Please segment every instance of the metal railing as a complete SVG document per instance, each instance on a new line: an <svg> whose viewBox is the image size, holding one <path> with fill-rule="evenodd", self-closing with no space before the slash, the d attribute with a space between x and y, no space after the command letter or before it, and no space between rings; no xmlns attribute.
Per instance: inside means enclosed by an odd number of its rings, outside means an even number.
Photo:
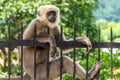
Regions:
<svg viewBox="0 0 120 80"><path fill-rule="evenodd" d="M10 65L10 58L11 54L10 53L10 49L11 47L20 46L21 48L21 78L23 78L23 66L22 68L23 64L23 46L31 46L40 47L49 46L48 44L37 42L39 41L33 40L23 40L21 35L21 39L19 40L10 40L10 27L8 27L8 41L0 41L0 47L5 48L5 47L8 48L8 80L10 80L10 70L11 72ZM116 42L112 42L112 37L113 37L112 35L113 33L111 28L110 35L110 42L100 42L101 37L100 36L100 29L99 27L98 34L98 42L92 42L92 44L93 48L97 48L98 50L98 61L100 61L100 48L110 48L111 50L110 62L110 66L111 78L113 78L113 60L112 56L113 52L113 50L112 52L113 48L120 48L120 43ZM73 51L74 53L73 58L74 56L73 60L74 68L73 76L73 80L75 80L75 74L76 70L75 72L76 68L75 64L76 54L76 48L86 48L87 46L81 43L76 41L75 38L76 40L76 31L74 27L74 41L62 41L62 40L58 42L55 43L57 43L57 47L73 47ZM63 65L62 60L62 50L60 50L60 60L61 58L60 62L61 66L60 67L60 80L62 80L62 63ZM86 55L86 80L88 79L88 57L90 56ZM86 35L87 36L89 32L87 28ZM21 27L21 33L23 33L23 29ZM36 75L36 68L35 70L34 75ZM47 76L48 78L49 76L49 74L48 72ZM36 53L36 47L34 52ZM47 70L49 73L49 70L48 70L49 68L47 68ZM36 62L35 62L34 66L37 67L35 66ZM47 65L48 67L50 66L48 65ZM61 30L62 32L62 27ZM37 77L33 77L35 78ZM36 60L36 57L35 58ZM99 76L98 77L99 79Z"/></svg>

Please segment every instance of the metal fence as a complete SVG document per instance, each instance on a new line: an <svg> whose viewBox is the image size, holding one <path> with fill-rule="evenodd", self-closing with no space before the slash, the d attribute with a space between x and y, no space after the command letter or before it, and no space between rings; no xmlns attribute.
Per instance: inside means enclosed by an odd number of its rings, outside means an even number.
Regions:
<svg viewBox="0 0 120 80"><path fill-rule="evenodd" d="M11 70L10 65L11 64L10 59L11 55L10 52L11 54L10 49L11 47L20 46L21 48L21 52L23 52L23 46L39 46L43 47L45 46L49 46L48 44L40 43L34 40L23 40L21 35L21 39L19 40L10 40L10 36L11 32L10 31L10 27L8 27L8 40L6 41L0 41L0 47L5 48L5 47L8 48L8 80L10 80L10 74ZM100 36L100 27L98 30L98 42L92 42L92 44L93 48L97 48L98 50L98 61L100 61L100 49L103 48L109 48L111 49L110 53L111 51L110 58L110 65L111 79L113 78L113 56L112 58L113 52L113 48L120 48L120 43L116 42L112 42L113 34L112 30L111 28L110 35L110 42L100 42L101 37ZM81 48L85 48L87 47L83 44L79 42L77 42L75 41L76 35L75 36L76 32L75 27L74 29L74 41L61 41L57 42L57 47L73 47L74 56L73 60L74 68L75 71L75 63L76 53L76 49L77 47ZM86 80L88 79L88 63L89 65L88 61L89 59L88 57L90 56L86 55ZM23 77L23 66L22 68L23 64L23 55L21 55L21 77ZM62 66L60 68L60 80L62 80ZM60 63L62 64L62 49L60 52L60 56L61 60ZM86 31L86 36L88 36L89 32L88 28ZM75 80L75 72L74 70L73 79ZM21 27L21 33L23 33L23 29ZM50 68L47 68L47 71L49 71L48 69ZM48 76L46 77L49 77L49 74L47 74ZM36 75L36 72L33 73ZM20 79L22 80L22 78ZM62 28L61 29L62 31ZM99 79L99 76L98 77Z"/></svg>

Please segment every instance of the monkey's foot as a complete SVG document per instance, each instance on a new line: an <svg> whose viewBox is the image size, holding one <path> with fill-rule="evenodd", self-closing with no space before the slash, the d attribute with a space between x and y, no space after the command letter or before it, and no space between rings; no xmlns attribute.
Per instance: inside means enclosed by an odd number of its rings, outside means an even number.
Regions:
<svg viewBox="0 0 120 80"><path fill-rule="evenodd" d="M103 64L103 61L99 61L95 62L95 63L92 68L89 72L89 79L87 80L91 80L94 79L95 75L97 75L97 73L98 73L100 69Z"/></svg>

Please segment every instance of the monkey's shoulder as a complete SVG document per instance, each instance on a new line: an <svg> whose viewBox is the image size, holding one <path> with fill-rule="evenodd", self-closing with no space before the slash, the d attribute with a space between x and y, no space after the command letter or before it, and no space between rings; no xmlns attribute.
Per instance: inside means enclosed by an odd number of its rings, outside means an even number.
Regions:
<svg viewBox="0 0 120 80"><path fill-rule="evenodd" d="M43 24L39 19L35 18L30 22L37 25L39 25Z"/></svg>
<svg viewBox="0 0 120 80"><path fill-rule="evenodd" d="M35 26L39 26L43 25L43 21L42 23L38 18L34 18L30 23L29 25Z"/></svg>

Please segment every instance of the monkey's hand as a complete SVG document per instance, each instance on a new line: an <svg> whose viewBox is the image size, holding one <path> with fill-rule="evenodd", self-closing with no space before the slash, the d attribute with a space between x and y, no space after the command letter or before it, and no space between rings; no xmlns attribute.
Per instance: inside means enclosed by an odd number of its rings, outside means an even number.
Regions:
<svg viewBox="0 0 120 80"><path fill-rule="evenodd" d="M87 37L80 37L76 39L78 40L77 41L81 42L86 45L87 45L88 49L87 54L91 52L92 50L92 45L90 41Z"/></svg>
<svg viewBox="0 0 120 80"><path fill-rule="evenodd" d="M50 52L51 57L55 57L54 56L56 52L56 41L54 37L54 36L51 35L50 38L50 42L49 40L50 45L50 49L49 54Z"/></svg>
<svg viewBox="0 0 120 80"><path fill-rule="evenodd" d="M50 46L49 50L50 48L49 53L50 56L54 56L54 55L56 51L56 41L53 35L49 34L40 34L42 35L37 36L36 40L40 42L47 43L51 44L50 45Z"/></svg>

